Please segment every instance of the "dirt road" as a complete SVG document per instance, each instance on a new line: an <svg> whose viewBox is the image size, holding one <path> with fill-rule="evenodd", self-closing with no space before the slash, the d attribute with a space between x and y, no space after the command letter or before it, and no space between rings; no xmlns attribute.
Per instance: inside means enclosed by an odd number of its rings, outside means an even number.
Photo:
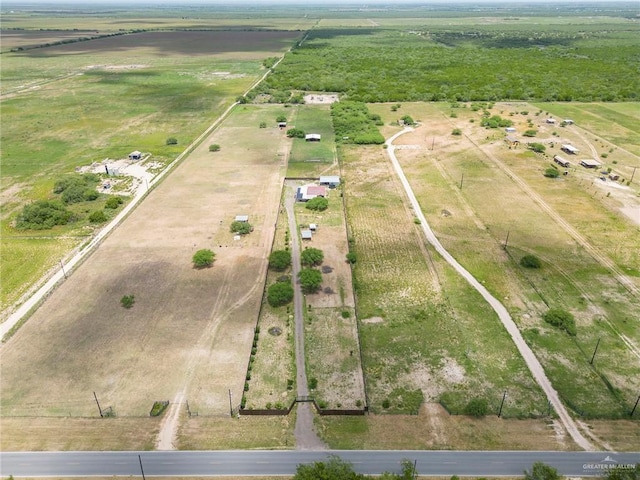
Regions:
<svg viewBox="0 0 640 480"><path fill-rule="evenodd" d="M494 297L490 294L486 288L461 265L455 259L442 245L432 231L422 211L410 185L395 155L395 147L392 142L398 137L413 130L413 128L406 128L386 141L387 151L396 173L402 184L417 217L421 222L421 226L428 241L445 260L468 282L479 292L497 314L505 328L510 335L536 381L544 391L549 401L557 413L563 425L576 444L585 450L594 450L593 446L582 434L560 400L558 395L548 379L541 364L524 340L516 325L505 307Z"/></svg>

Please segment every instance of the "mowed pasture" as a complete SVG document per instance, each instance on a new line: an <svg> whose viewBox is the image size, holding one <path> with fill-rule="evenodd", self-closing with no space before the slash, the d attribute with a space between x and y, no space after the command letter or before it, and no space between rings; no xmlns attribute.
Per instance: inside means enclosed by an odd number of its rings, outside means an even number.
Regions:
<svg viewBox="0 0 640 480"><path fill-rule="evenodd" d="M2 282L0 299L3 311L14 304L27 289L92 232L85 222L38 232L16 231L11 224L25 203L52 197L52 187L59 177L73 173L75 168L104 160L125 158L134 149L149 153L153 161L165 166L178 155L263 73L261 63L264 58L281 54L299 33L293 32L154 32L120 36L3 55L2 81L3 93L14 92L3 99L2 158L3 183L1 193L4 206L1 225L3 241L2 266L12 281ZM40 250L38 263L23 260L35 246L44 244L40 239L30 240L33 236L48 237L47 250ZM177 138L178 145L165 145L168 137Z"/></svg>
<svg viewBox="0 0 640 480"><path fill-rule="evenodd" d="M413 217L383 149L379 147L344 147L340 153L347 189L345 190L349 228L358 258L354 271L355 290L369 406L377 413L417 413L423 401L431 402L442 401L453 412L461 414L470 398L483 398L489 403L489 412L497 413L503 393L508 388L510 400L504 405L503 416L538 416L546 413L546 400L532 378L511 340L488 305L427 246L413 221Z"/></svg>
<svg viewBox="0 0 640 480"><path fill-rule="evenodd" d="M601 182L594 172L572 167L568 176L553 180L542 175L562 143L574 143L587 152L590 148L580 140L585 136L576 126L547 128L544 115L535 117L536 109L527 104L498 104L491 110L515 121L518 132L528 128L527 114L539 132L534 140L547 142L548 156L537 156L521 147L510 149L503 140L504 131L487 130L478 126L481 113L467 108L452 108L444 104L435 105L417 104L412 112L423 124L412 133L400 137L396 143L408 145L397 152L430 224L447 249L508 307L565 402L577 413L586 417L624 417L632 408L639 385L638 346L640 335L633 313L640 309L637 297L617 283L613 275L574 239L566 228L549 215L535 198L540 198L605 254L610 254L624 272L635 273L638 267L638 229L599 191L595 196L592 181ZM576 316L578 335L573 338L542 321L542 314L552 307L568 309ZM528 253L542 258L543 266L539 271L521 268L518 260ZM602 342L595 363L590 361L598 340ZM454 127L462 129L464 136L450 135ZM521 179L527 187L523 187L513 179Z"/></svg>
<svg viewBox="0 0 640 480"><path fill-rule="evenodd" d="M306 134L320 134L322 139L318 142L309 142L302 138L294 138L288 164L287 177L294 177L316 178L326 173L331 167L336 167L335 142L333 127L329 113L329 105L307 105L295 109L287 129L294 128L302 129Z"/></svg>
<svg viewBox="0 0 640 480"><path fill-rule="evenodd" d="M99 416L92 392L96 393L103 408L112 407L117 417L147 416L154 400L172 400L181 392L192 410L202 415L228 415L230 389L237 404L240 400L266 271L266 259L272 240L285 165L278 153L282 148L283 137L278 129L258 129L262 113L260 107L243 106L235 110L221 127L172 172L98 249L59 287L3 347L3 376L1 395L4 416ZM248 214L255 230L237 242L226 236L231 222L238 213ZM199 270L192 268L192 254L200 248L211 248L217 254L213 268ZM125 310L119 302L124 295L135 295L135 305ZM209 152L208 145L214 142L223 146L221 152Z"/></svg>

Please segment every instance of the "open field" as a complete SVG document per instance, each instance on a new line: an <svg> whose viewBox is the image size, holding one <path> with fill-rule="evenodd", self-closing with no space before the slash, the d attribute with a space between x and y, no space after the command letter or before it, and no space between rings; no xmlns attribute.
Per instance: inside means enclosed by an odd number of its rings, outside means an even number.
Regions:
<svg viewBox="0 0 640 480"><path fill-rule="evenodd" d="M249 120L262 114L260 107L238 107L221 128L191 154L98 249L44 304L3 348L2 406L4 416L29 415L98 416L92 394L95 390L103 408L112 407L117 416L146 416L154 400L173 400L179 392L198 415L228 414L228 388L239 403L262 290L268 250L271 244L284 165L278 154L284 137L277 128L260 129ZM248 214L256 231L236 242L228 232L230 222L239 213ZM190 257L200 248L211 248L218 254L213 269L193 270ZM135 294L135 306L127 311L120 306L121 296ZM210 141L221 144L224 150L214 153L208 151ZM261 148L249 148L252 140Z"/></svg>
<svg viewBox="0 0 640 480"><path fill-rule="evenodd" d="M334 133L328 106L313 106L297 107L288 128L298 128L304 130L307 134L316 133L321 135L321 142L306 142L304 138L294 138L288 164L287 177L318 177L327 173L332 167L336 168L335 156Z"/></svg>
<svg viewBox="0 0 640 480"><path fill-rule="evenodd" d="M262 73L261 60L280 53L300 33L294 32L151 32L103 39L3 55L2 78L3 92L14 92L14 96L2 100L3 118L2 139L2 235L3 239L2 268L10 273L2 283L0 299L3 311L14 304L26 290L93 231L86 221L39 232L17 231L11 225L24 204L31 201L51 198L53 184L59 177L73 173L74 169L104 160L125 158L131 151L138 150L149 154L159 168L171 161ZM28 237L47 236L48 250L39 250L39 262L23 261L33 249L44 242ZM48 111L56 111L55 117L42 112L45 97ZM178 140L178 145L166 145L166 139L173 136Z"/></svg>

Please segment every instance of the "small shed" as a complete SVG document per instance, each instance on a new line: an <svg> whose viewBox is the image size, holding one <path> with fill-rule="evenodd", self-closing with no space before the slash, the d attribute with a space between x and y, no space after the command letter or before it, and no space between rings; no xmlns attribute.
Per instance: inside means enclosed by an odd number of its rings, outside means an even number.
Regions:
<svg viewBox="0 0 640 480"><path fill-rule="evenodd" d="M235 221L244 223L248 222L249 217L247 216L249 215L239 215L235 216Z"/></svg>
<svg viewBox="0 0 640 480"><path fill-rule="evenodd" d="M312 238L312 231L307 229L303 230L300 231L302 240L311 240Z"/></svg>
<svg viewBox="0 0 640 480"><path fill-rule="evenodd" d="M319 184L329 186L329 188L334 188L340 185L340 177L338 176L320 176L319 180Z"/></svg>
<svg viewBox="0 0 640 480"><path fill-rule="evenodd" d="M571 119L564 119L562 123L566 125L570 125L574 124L574 121Z"/></svg>
<svg viewBox="0 0 640 480"><path fill-rule="evenodd" d="M581 165L586 168L598 168L602 165L600 163L593 159L584 159L580 161L580 165Z"/></svg>
<svg viewBox="0 0 640 480"><path fill-rule="evenodd" d="M514 133L516 132L516 128L514 127L509 127L505 128L505 130L507 133Z"/></svg>
<svg viewBox="0 0 640 480"><path fill-rule="evenodd" d="M131 160L140 160L142 157L142 153L139 151L134 151L129 154L128 157Z"/></svg>
<svg viewBox="0 0 640 480"><path fill-rule="evenodd" d="M516 147L520 144L520 142L515 136L511 135L507 135L505 138L505 142L509 145L509 148Z"/></svg>
<svg viewBox="0 0 640 480"><path fill-rule="evenodd" d="M567 153L575 155L580 151L578 149L569 144L565 144L561 146L561 150Z"/></svg>
<svg viewBox="0 0 640 480"><path fill-rule="evenodd" d="M317 224L313 223L312 222L309 226L309 230L312 230L310 231L315 232L317 229Z"/></svg>
<svg viewBox="0 0 640 480"><path fill-rule="evenodd" d="M284 122L278 122L278 127L281 129L283 129L287 127L287 123L286 121Z"/></svg>
<svg viewBox="0 0 640 480"><path fill-rule="evenodd" d="M555 155L554 158L554 162L566 168L570 166L570 162L562 157L558 155Z"/></svg>
<svg viewBox="0 0 640 480"><path fill-rule="evenodd" d="M305 136L305 140L308 141L315 141L319 142L321 139L321 135L319 134L315 134L311 133L313 134L306 134Z"/></svg>
<svg viewBox="0 0 640 480"><path fill-rule="evenodd" d="M551 118L547 118L546 121L547 124L554 124L556 123L555 119Z"/></svg>

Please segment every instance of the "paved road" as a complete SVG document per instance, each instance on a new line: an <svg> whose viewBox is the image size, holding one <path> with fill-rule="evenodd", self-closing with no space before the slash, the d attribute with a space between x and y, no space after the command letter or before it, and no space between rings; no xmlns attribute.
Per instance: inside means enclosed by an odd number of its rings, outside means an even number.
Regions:
<svg viewBox="0 0 640 480"><path fill-rule="evenodd" d="M57 477L124 476L141 476L139 454L145 476L207 476L294 475L297 465L326 459L330 455L337 455L353 464L355 471L366 474L399 473L401 460L406 459L416 462L416 471L421 475L447 476L454 475L494 476L521 475L525 469L529 470L534 462L541 461L558 469L561 474L573 476L597 476L610 466L635 464L640 461L640 452L629 453L591 452L540 452L520 451L498 452L462 451L294 451L233 451L195 452L189 451L145 452L8 452L0 453L0 463L2 476L27 477L49 476Z"/></svg>
<svg viewBox="0 0 640 480"><path fill-rule="evenodd" d="M443 247L431 229L424 215L409 183L395 155L395 147L392 141L403 134L414 130L407 127L386 141L388 155L410 201L416 216L420 221L422 229L428 241L445 260L474 288L479 292L496 313L507 331L510 335L534 378L540 386L558 415L563 425L576 444L585 450L594 450L593 445L584 437L560 400L558 394L547 377L540 363L524 340L518 328L505 307L469 272Z"/></svg>

